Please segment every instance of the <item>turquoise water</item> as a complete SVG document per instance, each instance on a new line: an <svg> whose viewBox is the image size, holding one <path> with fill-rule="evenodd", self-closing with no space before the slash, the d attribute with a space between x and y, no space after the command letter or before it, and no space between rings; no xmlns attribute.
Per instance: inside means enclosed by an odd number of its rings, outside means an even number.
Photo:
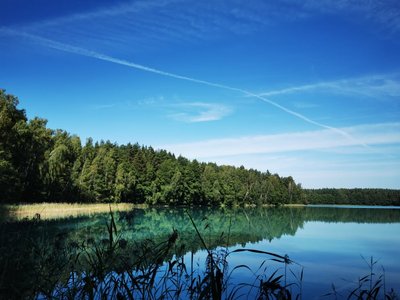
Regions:
<svg viewBox="0 0 400 300"><path fill-rule="evenodd" d="M229 280L232 286L238 283L249 282L259 286L259 279L266 278L277 270L277 274L285 275L285 264L273 262L270 256L247 252L233 253L235 249L254 249L275 253L283 256L287 254L295 263L287 265L285 278L295 296L302 291L304 299L318 299L323 295L332 291L332 283L339 295L347 296L351 290L357 286L358 279L370 273L368 262L373 258L376 277L384 274L386 289L393 288L400 294L400 260L398 259L400 246L400 210L395 208L347 207L296 207L294 208L264 208L227 210L202 208L187 210L193 218L208 248L218 253L227 249L230 253L227 257L228 271L233 270L237 265L246 264L252 271L242 268L234 271ZM80 245L90 240L97 241L105 241L108 237L106 224L110 217L106 214L100 214L95 216L46 221L7 222L0 225L1 245L0 267L9 275L1 278L2 293L6 296L14 295L15 291L30 296L40 294L40 290L34 287L41 284L40 277L49 278L53 269L45 264L47 255L57 253L60 257L53 264L65 265L65 252L56 249L66 245ZM138 244L146 239L150 239L156 242L166 241L175 228L179 234L176 248L188 266L193 264L198 273L204 271L206 252L190 221L185 209L164 209L140 209L125 213L116 214L115 218L119 235L131 245ZM72 271L62 269L55 272L60 280ZM249 292L250 298L256 293L254 289ZM303 280L299 279L303 268ZM38 266L42 266L38 275ZM83 270L72 270L79 273Z"/></svg>

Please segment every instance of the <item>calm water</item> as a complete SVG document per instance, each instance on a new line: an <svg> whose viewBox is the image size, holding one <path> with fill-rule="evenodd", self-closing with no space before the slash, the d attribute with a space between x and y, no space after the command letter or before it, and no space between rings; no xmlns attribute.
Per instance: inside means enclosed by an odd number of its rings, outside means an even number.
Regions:
<svg viewBox="0 0 400 300"><path fill-rule="evenodd" d="M323 295L330 292L333 283L341 295L347 295L360 277L369 274L369 269L365 260L369 261L371 257L378 262L374 265L374 271L380 275L384 266L386 287L393 287L399 295L400 287L400 209L393 208L341 207L297 207L293 208L239 209L235 210L203 209L196 208L190 212L206 243L210 249L227 249L231 251L242 248L262 250L282 255L286 254L298 264L289 265L287 276L287 283L299 283L295 276L304 268L304 277L302 281L303 299L318 299ZM69 255L64 251L88 241L105 241L108 237L106 224L109 219L108 214L100 214L95 216L46 221L1 222L0 227L0 268L6 275L0 277L0 296L23 295L30 297L40 293L41 277L52 278L54 284L75 270L60 270L60 266L64 265ZM185 261L190 264L193 255L194 265L200 269L204 268L206 254L184 209L139 209L131 212L116 214L117 231L131 244L138 244L148 238L158 242L166 241L174 228L178 230L179 236L176 249L180 249ZM229 254L228 259L230 271L237 265L245 264L255 272L263 262L267 269L259 270L259 275L269 276L273 271L278 270L278 274L284 274L284 267L270 260L271 257L253 253L241 252ZM249 281L254 283L254 275L243 268L232 273L230 282L237 283ZM60 256L56 261L49 258L55 253ZM293 285L293 294L300 291Z"/></svg>

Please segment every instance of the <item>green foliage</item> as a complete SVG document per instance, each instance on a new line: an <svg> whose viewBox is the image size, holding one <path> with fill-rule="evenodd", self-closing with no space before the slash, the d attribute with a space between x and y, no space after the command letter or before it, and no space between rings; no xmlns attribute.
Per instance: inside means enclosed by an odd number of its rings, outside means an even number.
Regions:
<svg viewBox="0 0 400 300"><path fill-rule="evenodd" d="M145 203L152 205L221 205L227 206L269 204L296 203L301 200L301 191L291 177L285 178L253 170L247 170L243 167L220 166L210 163L201 163L195 160L191 161L181 156L177 157L163 150L156 151L150 147L129 144L119 146L108 141L94 144L90 138L82 148L80 139L62 130L51 130L46 127L47 121L38 117L28 121L23 110L18 109L18 99L1 89L0 94L0 199L5 202L66 201L95 202L122 202Z"/></svg>
<svg viewBox="0 0 400 300"><path fill-rule="evenodd" d="M0 164L3 171L0 184L4 187L0 199L7 202L18 199L30 198L34 201L39 199L44 196L45 190L45 175L47 171L47 167L46 154L52 146L52 131L46 128L46 120L38 118L27 121L24 110L17 109L18 99L11 95L7 95L4 90L0 90Z"/></svg>
<svg viewBox="0 0 400 300"><path fill-rule="evenodd" d="M47 121L38 117L28 121L24 110L18 109L18 99L0 89L0 201L9 203L45 201L56 202L66 201L93 202L121 202L144 203L151 205L210 205L214 206L279 205L291 203L358 204L400 205L400 191L365 189L346 190L342 189L304 190L290 177L281 177L277 174L230 166L218 166L213 163L201 163L196 160L192 161L180 156L176 158L172 153L135 144L119 145L104 141L93 143L93 139L88 139L83 147L79 138L61 130L52 130L46 127Z"/></svg>

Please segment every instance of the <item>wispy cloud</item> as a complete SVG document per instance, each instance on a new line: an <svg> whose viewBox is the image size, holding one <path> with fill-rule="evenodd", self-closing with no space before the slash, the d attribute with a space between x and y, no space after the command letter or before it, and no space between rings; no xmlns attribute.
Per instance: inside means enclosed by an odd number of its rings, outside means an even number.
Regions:
<svg viewBox="0 0 400 300"><path fill-rule="evenodd" d="M154 97L149 97L143 98L135 101L133 102L139 106L159 105L164 103L165 97L163 96L156 96ZM131 105L132 107L132 103L131 102L127 102Z"/></svg>
<svg viewBox="0 0 400 300"><path fill-rule="evenodd" d="M200 1L174 0L151 0L147 1L130 1L88 11L22 25L17 29L43 35L47 37L60 36L84 45L88 42L98 45L134 43L135 49L147 43L161 43L166 41L170 43L189 42L195 43L199 40L210 40L227 33L240 34L247 33L259 30L260 26L266 24L265 13L269 11L264 8L264 14L253 7L262 6L262 1L257 1L251 5L244 5L239 1L222 1L214 2L211 6L207 3Z"/></svg>
<svg viewBox="0 0 400 300"><path fill-rule="evenodd" d="M180 111L170 115L170 117L176 120L190 123L214 121L219 120L228 115L232 112L231 108L225 105L216 103L194 102L190 103L183 103L171 105Z"/></svg>
<svg viewBox="0 0 400 300"><path fill-rule="evenodd" d="M282 176L291 176L304 187L309 188L334 187L336 188L341 187L351 188L358 187L365 187L398 188L398 179L400 175L400 161L376 159L371 159L370 155L357 155L357 159L353 156L350 157L337 155L330 153L317 153L315 152L309 153L287 152L278 154L246 154L234 156L230 156L216 157L200 159L200 161L210 161L215 162L221 165L233 165L238 167L245 164L245 167L264 171L268 170L273 173L277 173Z"/></svg>
<svg viewBox="0 0 400 300"><path fill-rule="evenodd" d="M260 32L264 29L273 25L292 22L325 14L357 14L363 18L396 32L400 32L399 10L389 1L369 1L368 5L362 1L307 0L303 1L284 0L280 1L271 1L255 0L250 2L238 0L231 0L213 1L211 5L206 1L182 0L141 0L115 3L91 10L26 24L19 25L17 29L47 37L67 40L72 43L86 47L101 49L109 53L125 51L132 53L156 49L161 46L168 47L172 45L190 43L195 44L201 41L218 39L223 36L232 35L242 36L251 33Z"/></svg>
<svg viewBox="0 0 400 300"><path fill-rule="evenodd" d="M117 101L113 103L107 103L103 104L99 103L91 104L88 107L89 109L94 110L123 109L124 110L129 109L129 110L133 109L137 109L145 107L157 106L161 107L166 106L165 100L164 96L152 96L154 97L139 98L141 99L133 100Z"/></svg>
<svg viewBox="0 0 400 300"><path fill-rule="evenodd" d="M136 39L138 37L143 42L150 39L185 40L208 39L218 37L221 33L246 34L257 31L266 26L284 22L290 22L323 14L357 14L382 26L396 32L400 31L400 10L396 4L391 1L370 1L366 3L362 1L311 0L299 1L286 0L282 1L271 1L255 0L250 3L245 1L237 0L229 0L215 1L211 4L203 1L177 0L139 0L115 4L87 11L27 24L19 29L37 32L43 30L66 34L70 32L81 35L81 41L91 36L93 39L119 41Z"/></svg>
<svg viewBox="0 0 400 300"><path fill-rule="evenodd" d="M147 107L156 107L166 112L167 116L170 118L180 122L193 123L215 121L220 120L233 112L232 107L220 103L198 102L171 103L170 101L166 101L164 96L155 96L134 100L118 101L114 103L104 104L93 104L88 106L92 110L107 110L111 109L128 110L143 109Z"/></svg>
<svg viewBox="0 0 400 300"><path fill-rule="evenodd" d="M90 109L97 110L101 110L108 109L116 107L116 104L93 104L95 105L90 105Z"/></svg>
<svg viewBox="0 0 400 300"><path fill-rule="evenodd" d="M247 154L276 153L317 150L323 149L327 151L342 147L350 147L359 146L359 143L339 136L334 132L330 130L318 130L312 131L288 133L271 135L248 136L235 138L208 140L190 143L167 145L160 145L161 148L166 149L178 155L179 154L192 158L200 158L230 156ZM341 128L341 130L348 132L358 140L370 145L383 145L400 143L400 123L382 123L384 124L363 125L345 128Z"/></svg>
<svg viewBox="0 0 400 300"><path fill-rule="evenodd" d="M380 99L390 97L400 97L400 74L395 73L393 74L387 74L366 76L362 77L320 82L310 84L295 86L265 92L258 94L261 96L270 97L291 94L295 94L307 92L316 92L341 94L362 96L378 98Z"/></svg>
<svg viewBox="0 0 400 300"><path fill-rule="evenodd" d="M47 20L43 20L38 22L29 24L29 29L36 29L48 27L60 26L64 24L68 24L75 23L81 21L95 20L101 18L118 17L122 15L133 13L142 13L146 11L154 9L158 9L162 7L167 6L173 3L181 2L182 0L148 0L144 1L130 1L123 3L119 3L115 5L103 7L90 11L72 14Z"/></svg>
<svg viewBox="0 0 400 300"><path fill-rule="evenodd" d="M86 49L62 43L27 33L6 28L0 28L0 33L10 35L19 36L40 44L43 46L79 55L93 58L109 62L152 73L167 77L178 79L208 86L226 90L234 91L242 94L245 96L250 96L275 107L286 113L307 123L326 129L328 129L344 137L353 143L356 143L364 147L368 148L369 146L361 141L356 139L347 132L341 129L321 123L309 118L302 114L286 107L272 100L244 89L239 88L199 79L194 78L160 70L154 68L124 60Z"/></svg>
<svg viewBox="0 0 400 300"><path fill-rule="evenodd" d="M78 13L43 21L30 25L34 27L49 27L73 23L79 21L95 20L100 18L119 17L126 15L155 11L161 12L161 16L167 16L171 22L183 22L191 28L202 31L208 30L213 27L217 30L235 30L239 32L246 32L252 27L285 21L291 21L314 16L321 13L330 14L357 13L394 31L400 31L400 10L395 1L347 1L327 0L283 1L271 2L259 0L252 1L251 5L240 0L218 1L211 6L207 3L201 1L175 0L144 0L140 1L129 1L104 7L90 11Z"/></svg>
<svg viewBox="0 0 400 300"><path fill-rule="evenodd" d="M380 25L394 32L400 31L400 7L396 1L355 1L321 0L306 0L301 2L302 7L301 10L309 11L314 14L317 13L340 14L346 14L357 13L361 15L365 18L371 20Z"/></svg>
<svg viewBox="0 0 400 300"><path fill-rule="evenodd" d="M319 105L317 104L305 101L296 101L293 103L294 107L295 107L299 109L309 109L319 107Z"/></svg>

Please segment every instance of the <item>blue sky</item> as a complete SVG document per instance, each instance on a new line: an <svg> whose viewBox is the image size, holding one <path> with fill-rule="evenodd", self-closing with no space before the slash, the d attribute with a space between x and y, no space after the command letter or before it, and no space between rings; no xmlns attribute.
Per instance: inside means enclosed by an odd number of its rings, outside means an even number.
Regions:
<svg viewBox="0 0 400 300"><path fill-rule="evenodd" d="M61 128L81 137L108 140L122 144L130 142L166 149L193 159L247 167L293 177L305 187L367 187L400 188L400 6L397 1L335 1L331 0L277 1L193 1L189 0L101 1L0 0L0 87L19 97L21 107L26 109L29 117L39 116L48 119L49 128Z"/></svg>

